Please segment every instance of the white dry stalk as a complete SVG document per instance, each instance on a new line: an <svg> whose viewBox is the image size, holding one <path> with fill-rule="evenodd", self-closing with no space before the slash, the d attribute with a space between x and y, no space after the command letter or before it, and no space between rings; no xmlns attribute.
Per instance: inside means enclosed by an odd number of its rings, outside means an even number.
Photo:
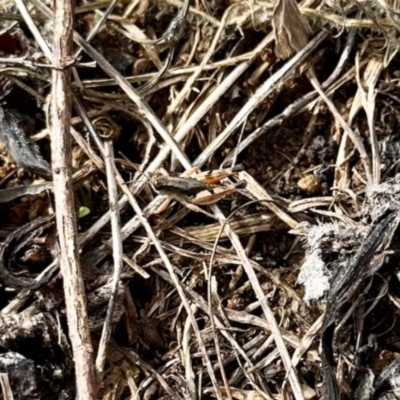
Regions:
<svg viewBox="0 0 400 400"><path fill-rule="evenodd" d="M209 22L213 25L217 27L221 26L219 21L208 14L199 10L196 8L192 6L190 6L188 11L200 17ZM166 0L166 3L171 4L177 7L181 8L184 6L184 2L179 0Z"/></svg>
<svg viewBox="0 0 400 400"><path fill-rule="evenodd" d="M244 61L233 70L225 79L207 98L193 113L187 120L183 126L179 129L174 138L178 142L184 139L187 135L201 119L227 91L232 85L244 72L248 68L265 46L273 40L273 35L268 35L255 49L252 57ZM86 243L94 237L109 221L109 213L107 212L86 232L82 235L81 240L82 244ZM168 156L170 151L169 147L164 145L156 157L146 169L144 172L145 175L150 175L155 172ZM158 207L164 196L157 196L146 208L146 212L150 213ZM130 225L130 229L122 228L128 235L138 228L139 224L139 218L135 217L127 223ZM145 180L141 180L133 190L134 195L145 185ZM118 204L120 208L124 207L127 203L127 199L124 195L120 200Z"/></svg>
<svg viewBox="0 0 400 400"><path fill-rule="evenodd" d="M113 15L109 19L118 23L122 26L123 29L113 26L113 29L118 32L125 36L129 39L138 43L141 44L151 60L158 69L161 69L163 65L161 61L155 48L151 46L146 46L140 42L144 40L149 39L136 25L122 17L117 16ZM152 76L150 79L154 78Z"/></svg>
<svg viewBox="0 0 400 400"><path fill-rule="evenodd" d="M96 359L96 370L100 377L104 372L104 367L107 348L111 335L113 314L118 293L119 280L123 266L123 252L120 228L120 217L117 205L118 201L118 197L117 186L115 176L115 167L113 146L111 141L106 141L104 146L105 159L107 182L111 221L112 237L112 244L114 264L110 296L106 317L103 327Z"/></svg>
<svg viewBox="0 0 400 400"><path fill-rule="evenodd" d="M244 311L240 311L224 308L223 310L229 320L243 324L259 327L267 332L271 332L271 327L269 323L266 319L255 316ZM220 330L222 335L226 336L226 327L218 319L215 315L209 315L209 308L203 297L189 287L183 285L185 290L189 295L210 318L214 318L216 325ZM301 341L295 336L293 334L282 329L282 338L292 347L297 348ZM157 268L152 268L153 271L168 282L172 284L170 276L165 272ZM251 362L244 351L239 347L235 346L238 351L249 364L251 366ZM276 350L273 358L278 357L280 351ZM257 364L253 367L257 370Z"/></svg>
<svg viewBox="0 0 400 400"><path fill-rule="evenodd" d="M320 196L322 197L308 198L294 201L290 203L288 207L288 211L292 213L302 212L311 208L320 207L328 207L336 201L336 198L332 196Z"/></svg>
<svg viewBox="0 0 400 400"><path fill-rule="evenodd" d="M39 31L29 13L29 12L24 3L23 0L15 0L15 3L24 20L42 51L45 56L50 63L54 62L53 61L52 51L50 49L48 45Z"/></svg>
<svg viewBox="0 0 400 400"><path fill-rule="evenodd" d="M79 35L75 34L75 40L98 62L100 66L116 80L119 85L136 104L140 113L146 116L168 145L164 147L164 153L161 149L158 158L164 159L171 149L187 170L191 167L187 158L181 151L177 144L193 126L189 125L190 117L184 126L187 130L181 139L182 127L175 138L171 137L161 122L154 113L129 84L99 53L85 43ZM289 378L295 398L300 400L304 399L297 375L291 364L289 355L272 312L268 306L264 294L253 269L241 245L237 236L226 224L225 229L239 255L242 259L247 273L269 323ZM185 307L194 329L208 369L217 397L223 399L201 338L196 321L190 308L188 301L176 276L168 258L151 228L132 194L126 186L122 185L125 194L158 251L169 273ZM288 74L295 65L299 64L303 59L323 38L325 34L321 34L301 51L272 79L263 84L252 98L232 122L236 123L246 118L249 114L272 90L275 84ZM230 135L234 129L231 123L225 131L203 152L202 157L197 159L196 165L202 165ZM214 213L222 220L224 216L217 206L213 206ZM148 169L154 166L154 161Z"/></svg>
<svg viewBox="0 0 400 400"><path fill-rule="evenodd" d="M114 347L130 361L132 365L139 367L140 370L144 370L148 378L144 380L151 381L156 380L159 384L165 391L172 400L181 400L181 398L168 384L163 376L155 369L151 365L147 363L136 353L131 349L128 351L118 348L118 346L114 344L113 348Z"/></svg>
<svg viewBox="0 0 400 400"><path fill-rule="evenodd" d="M277 222L278 218L273 215L264 213L259 213L252 215L247 215L229 222L233 230L241 236L254 234L255 233L282 229L286 229L286 224ZM183 231L188 234L195 237L199 240L206 241L214 241L220 229L220 224L216 223L214 223L204 226L192 226L184 228ZM226 238L226 234L222 233L220 239Z"/></svg>
<svg viewBox="0 0 400 400"><path fill-rule="evenodd" d="M151 226L145 217L140 207L135 198L129 189L125 184L121 184L121 187L128 199L130 204L138 217L142 226L144 227L149 237L156 248L166 268L177 291L194 329L197 341L204 359L211 380L214 387L216 396L219 400L223 400L221 392L213 370L213 368L204 345L197 322L194 316L189 302L186 296L179 280L169 259L159 241L157 237L154 233Z"/></svg>
<svg viewBox="0 0 400 400"><path fill-rule="evenodd" d="M244 150L252 143L272 128L279 126L287 119L293 116L314 108L316 100L313 100L315 96L316 92L314 91L306 94L287 107L279 114L267 121L261 126L257 128L242 141L235 150L228 154L223 163L224 165L230 162L235 154L239 154ZM339 77L348 59L354 44L354 41L356 30L349 33L345 47L335 69L323 85L324 88L330 88L326 90L329 95L336 90L338 86L342 85L353 78L354 74L351 69L341 77Z"/></svg>
<svg viewBox="0 0 400 400"><path fill-rule="evenodd" d="M304 400L304 397L297 373L292 364L289 353L286 347L279 328L273 313L268 304L267 299L258 279L253 267L250 262L240 242L239 238L230 228L229 224L226 224L224 228L227 235L230 239L232 244L243 263L243 267L249 279L253 289L261 305L265 317L269 324L278 350L286 371L295 399L300 400ZM216 205L212 205L212 209L216 216L222 221L226 218Z"/></svg>
<svg viewBox="0 0 400 400"><path fill-rule="evenodd" d="M102 14L100 18L96 23L87 36L85 40L89 43L90 43L92 39L93 39L100 29L113 10L116 5L118 1L119 0L111 0L105 12L100 13ZM76 58L78 58L83 48L79 48L76 52L74 56Z"/></svg>
<svg viewBox="0 0 400 400"><path fill-rule="evenodd" d="M209 64L204 67L204 71L210 71L222 68L226 68L248 60L258 54L257 49L232 57L228 59L217 61ZM115 86L116 84L115 80L110 78L103 78L101 79L91 79L83 80L82 83L86 89L95 88L106 86ZM181 80L180 75L187 75L196 71L199 66L190 66L188 67L179 67L173 68L165 73L165 77L173 78ZM158 73L154 72L149 72L139 75L126 77L127 81L130 83L140 82L148 80L154 77ZM17 64L20 63L24 65L31 66L38 65L26 60L26 61L21 58L17 60ZM4 63L11 63L15 59L4 58ZM149 93L153 91L152 89Z"/></svg>
<svg viewBox="0 0 400 400"><path fill-rule="evenodd" d="M2 393L4 400L14 400L13 390L12 390L9 379L9 374L10 373L6 372L4 373L0 373L0 384L2 391ZM23 359L24 361L25 363L25 359Z"/></svg>
<svg viewBox="0 0 400 400"><path fill-rule="evenodd" d="M241 311L225 308L224 310L228 319L243 324L247 324L259 327L263 329L267 332L271 332L272 334L272 329L268 321L264 318L259 317L249 313L245 311ZM286 343L291 346L295 348L299 347L300 341L294 334L283 329L281 329L281 335Z"/></svg>
<svg viewBox="0 0 400 400"><path fill-rule="evenodd" d="M207 63L210 59L214 53L219 41L222 34L226 26L226 23L232 10L236 5L232 5L226 10L222 19L219 27L215 35L211 45L204 57L201 63L197 68L193 74L188 78L182 90L178 94L169 106L166 113L166 117L167 117L174 113L177 107L179 107L184 99L191 90L193 85L198 77L204 69Z"/></svg>
<svg viewBox="0 0 400 400"><path fill-rule="evenodd" d="M115 68L113 68L109 62L104 59L104 57L92 47L87 44L78 34L75 34L78 42L92 58L96 60L99 65L104 71L114 78L121 88L136 105L138 109L138 113L145 117L148 120L163 139L167 145L169 150L172 150L174 154L179 160L183 166L187 169L191 168L189 160L185 154L181 151L176 139L172 137L156 114L142 98L138 93Z"/></svg>
<svg viewBox="0 0 400 400"><path fill-rule="evenodd" d="M213 142L209 144L199 157L192 163L197 167L203 165L215 152L244 121L254 109L256 109L275 88L285 78L297 67L303 62L306 58L322 41L326 36L326 32L321 32L308 43L308 45L301 50L293 57L280 69L262 84L253 95L239 111L224 130L224 131L219 134Z"/></svg>
<svg viewBox="0 0 400 400"><path fill-rule="evenodd" d="M180 282L175 273L173 267L168 258L162 246L157 237L154 233L151 226L145 217L140 207L132 193L129 189L116 169L114 167L114 172L116 177L116 181L125 195L132 207L140 223L145 229L149 237L155 246L170 275L176 289L181 298L183 306L184 306L193 325L194 330L209 373L210 377L218 398L222 400L220 392L214 372L199 331L197 323L192 312L191 313L190 305L180 285ZM92 135L97 141L100 152L105 155L105 151L104 147L95 133L93 126L84 113L82 113L81 118L86 121L86 125ZM117 206L113 206L118 213L120 201ZM122 241L120 236L119 238L121 247L122 245ZM75 103L80 107L79 106L79 102Z"/></svg>
<svg viewBox="0 0 400 400"><path fill-rule="evenodd" d="M190 398L196 399L196 380L195 374L193 370L192 360L190 350L190 346L191 336L193 331L191 322L188 317L185 322L183 331L181 357L182 355L182 364L185 369L185 374L186 382L190 394ZM192 307L193 314L196 314L196 308L197 308L194 304Z"/></svg>
<svg viewBox="0 0 400 400"><path fill-rule="evenodd" d="M360 67L359 52L356 56L356 60L357 74L356 73L358 89L355 98L359 97L361 105L364 109L367 116L367 120L370 133L372 156L373 178L373 184L377 186L380 182L380 173L381 168L377 138L375 132L374 116L375 106L375 96L376 94L374 89L378 81L380 75L383 69L383 61L375 58L370 59L364 73L363 80L361 82L360 73ZM367 94L364 89L365 84L368 88ZM351 115L353 120L355 115ZM355 99L353 103L355 105Z"/></svg>
<svg viewBox="0 0 400 400"><path fill-rule="evenodd" d="M145 117L150 122L166 143L168 150L172 150L175 155L186 169L189 169L188 165L190 165L188 158L181 152L176 140L176 138L171 137L171 136L163 124L154 112L149 106L123 76L97 51L91 46L76 32L74 32L74 41L84 49L98 64L104 71L115 80L120 87L137 106L138 110L138 113ZM51 10L43 4L35 0L33 0L36 6L49 18L53 18L53 14ZM152 171L147 172L154 172L156 168Z"/></svg>
<svg viewBox="0 0 400 400"><path fill-rule="evenodd" d="M198 328L197 322L191 312L190 305L180 285L180 283L168 258L158 239L144 215L132 193L126 185L119 173L114 169L116 180L121 189L124 193L136 214L141 224L145 229L149 237L158 251L170 275L176 289L181 298L183 306L184 306L193 325L193 328L196 334L199 346L203 355L209 374L218 398L222 400L216 378L214 373ZM86 121L86 125L93 137L97 139L99 149L102 154L105 154L104 146L99 141L92 125L87 119L85 113L81 114L81 118ZM116 207L114 206L117 213L119 209L119 203ZM120 243L122 245L121 237L119 237ZM79 106L79 102L75 103L80 107Z"/></svg>
<svg viewBox="0 0 400 400"><path fill-rule="evenodd" d="M303 336L300 343L296 349L292 357L292 363L295 367L299 363L302 357L314 342L315 338L319 333L320 329L321 329L324 317L324 314L321 314L320 316L313 324Z"/></svg>
<svg viewBox="0 0 400 400"><path fill-rule="evenodd" d="M368 182L372 182L371 162L367 152L363 143L360 136L355 132L351 128L344 119L339 112L332 101L328 97L322 88L317 78L313 67L311 67L306 73L310 81L310 82L329 108L334 117L337 122L346 133L351 140L358 151L362 162L364 167L365 172Z"/></svg>
<svg viewBox="0 0 400 400"><path fill-rule="evenodd" d="M298 225L297 221L290 216L290 215L283 211L280 207L276 205L273 199L263 187L250 175L246 171L242 171L238 174L238 178L247 182L246 190L256 199L264 202L263 204L271 211L276 214L279 218L292 228L294 228Z"/></svg>

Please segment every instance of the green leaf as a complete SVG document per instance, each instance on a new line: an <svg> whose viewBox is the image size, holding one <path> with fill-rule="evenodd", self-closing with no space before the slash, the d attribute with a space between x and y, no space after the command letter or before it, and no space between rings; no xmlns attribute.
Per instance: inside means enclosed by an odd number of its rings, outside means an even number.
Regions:
<svg viewBox="0 0 400 400"><path fill-rule="evenodd" d="M81 206L79 209L78 213L78 217L81 218L82 218L88 215L89 213L90 215L90 209L87 207Z"/></svg>

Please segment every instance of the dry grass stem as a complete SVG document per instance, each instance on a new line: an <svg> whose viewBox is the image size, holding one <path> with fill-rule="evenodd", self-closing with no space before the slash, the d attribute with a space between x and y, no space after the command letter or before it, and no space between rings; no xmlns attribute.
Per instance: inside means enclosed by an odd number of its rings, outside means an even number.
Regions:
<svg viewBox="0 0 400 400"><path fill-rule="evenodd" d="M267 0L246 2L204 0L82 1L74 11L71 2L16 1L0 0L0 311L0 393L4 398L203 399L374 399L393 398L400 388L396 322L400 309L396 294L400 289L397 277L400 199L399 28L398 1Z"/></svg>

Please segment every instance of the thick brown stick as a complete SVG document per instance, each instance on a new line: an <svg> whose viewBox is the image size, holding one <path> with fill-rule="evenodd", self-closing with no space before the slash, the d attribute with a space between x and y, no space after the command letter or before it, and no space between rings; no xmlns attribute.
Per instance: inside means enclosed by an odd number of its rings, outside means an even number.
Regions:
<svg viewBox="0 0 400 400"><path fill-rule="evenodd" d="M74 6L74 0L55 0L55 9L53 54L52 97L51 117L52 123L52 160L57 226L60 245L60 264L63 277L65 298L70 340L72 345L75 366L78 398L88 400L96 398L96 386L92 354L93 350L91 344L85 295L77 243L77 231L71 172L71 150L70 127L71 112L70 73L68 66L71 60Z"/></svg>

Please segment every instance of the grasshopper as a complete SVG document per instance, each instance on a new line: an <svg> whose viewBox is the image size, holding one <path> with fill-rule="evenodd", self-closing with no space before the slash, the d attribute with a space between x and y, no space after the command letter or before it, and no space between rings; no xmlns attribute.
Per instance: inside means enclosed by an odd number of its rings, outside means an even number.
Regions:
<svg viewBox="0 0 400 400"><path fill-rule="evenodd" d="M203 210L198 206L212 204L216 202L239 189L246 188L246 181L240 181L234 184L230 183L220 183L222 179L226 178L244 169L243 165L241 164L231 168L200 172L197 170L188 171L179 177L173 177L157 174L150 179L150 182L156 191L163 195L176 200L192 211L202 213L215 220L215 216ZM169 202L163 206L161 212L168 207Z"/></svg>

